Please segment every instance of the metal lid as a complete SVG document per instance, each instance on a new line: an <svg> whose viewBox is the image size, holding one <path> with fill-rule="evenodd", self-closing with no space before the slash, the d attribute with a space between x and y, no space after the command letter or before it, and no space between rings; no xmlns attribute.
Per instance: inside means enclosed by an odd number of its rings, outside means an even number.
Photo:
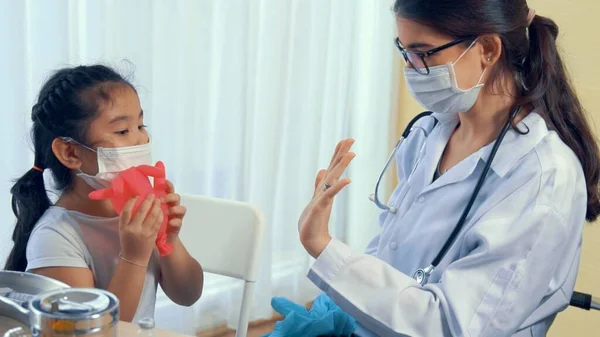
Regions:
<svg viewBox="0 0 600 337"><path fill-rule="evenodd" d="M118 323L119 311L119 303L117 298L109 292L97 289L79 288L70 288L44 293L36 297L30 302L31 320L32 328L39 331L49 331L70 332L76 335L80 335L91 332L100 330Z"/></svg>
<svg viewBox="0 0 600 337"><path fill-rule="evenodd" d="M92 315L96 313L102 312L107 309L110 304L110 299L106 294L98 292L83 291L74 289L67 292L62 291L62 292L49 295L41 298L39 304L41 311L48 313L57 313L71 315L76 315L87 314Z"/></svg>

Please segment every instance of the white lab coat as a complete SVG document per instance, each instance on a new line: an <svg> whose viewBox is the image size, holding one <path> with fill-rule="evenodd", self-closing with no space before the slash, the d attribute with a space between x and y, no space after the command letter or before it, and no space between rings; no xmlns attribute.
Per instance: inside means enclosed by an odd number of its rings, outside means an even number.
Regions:
<svg viewBox="0 0 600 337"><path fill-rule="evenodd" d="M418 124L431 131L428 138L421 132L412 132L396 155L399 183L389 200L398 209L396 215L385 211L380 217L381 232L369 245L365 254L357 253L338 240L332 240L310 269L309 278L360 323L355 334L362 336L496 336L544 336L558 312L567 307L574 288L578 267L587 200L585 180L581 166L575 155L545 123L540 115L531 112L518 126L522 131L530 130L523 136L511 129L507 134L493 162L484 185L456 241L424 287L411 278L416 269L427 267L448 238L473 191L493 144L488 145L459 163L432 183L435 169L447 142L458 121L457 117L434 115L440 122L433 128L433 117L422 118Z"/></svg>

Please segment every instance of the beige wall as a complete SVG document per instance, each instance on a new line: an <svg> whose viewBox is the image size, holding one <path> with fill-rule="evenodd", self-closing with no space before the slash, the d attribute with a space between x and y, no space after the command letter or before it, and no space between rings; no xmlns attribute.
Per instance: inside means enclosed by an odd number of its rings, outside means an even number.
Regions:
<svg viewBox="0 0 600 337"><path fill-rule="evenodd" d="M600 75L600 67L597 62L600 52L600 43L597 34L600 27L600 20L598 16L600 9L600 0L530 0L529 4L541 15L548 16L555 20L561 29L560 44L574 83L583 102L590 116L596 121L600 121L600 86L598 82ZM600 222L592 225L586 225L581 262L576 289L580 291L587 292L600 296ZM549 335L553 337L564 336L591 336L600 335L600 312L587 312L574 308L571 308L559 315ZM596 127L596 133L600 135L600 129Z"/></svg>
<svg viewBox="0 0 600 337"><path fill-rule="evenodd" d="M571 74L572 80L591 118L596 121L600 121L600 60L600 39L597 34L600 29L600 0L528 0L530 7L536 9L537 13L554 19L560 27L559 43ZM580 269L576 289L580 291L592 293L600 297L600 222L592 225L586 225ZM550 337L575 336L600 336L600 312L586 312L580 309L570 308L559 315L549 334ZM402 82L398 105L400 113L398 130L399 134L411 117L422 110L404 89ZM600 126L595 128L597 134L600 134ZM398 76L402 77L399 69Z"/></svg>

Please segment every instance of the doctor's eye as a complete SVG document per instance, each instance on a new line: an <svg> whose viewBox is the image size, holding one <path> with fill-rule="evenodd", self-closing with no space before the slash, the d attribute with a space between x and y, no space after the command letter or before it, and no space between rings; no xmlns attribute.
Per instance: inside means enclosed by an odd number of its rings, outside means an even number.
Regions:
<svg viewBox="0 0 600 337"><path fill-rule="evenodd" d="M122 136L126 135L130 132L129 131L128 129L124 129L126 130L122 130L115 132L115 133Z"/></svg>
<svg viewBox="0 0 600 337"><path fill-rule="evenodd" d="M141 130L139 131L147 129L148 127L147 125L143 124L139 126L138 125L138 129Z"/></svg>

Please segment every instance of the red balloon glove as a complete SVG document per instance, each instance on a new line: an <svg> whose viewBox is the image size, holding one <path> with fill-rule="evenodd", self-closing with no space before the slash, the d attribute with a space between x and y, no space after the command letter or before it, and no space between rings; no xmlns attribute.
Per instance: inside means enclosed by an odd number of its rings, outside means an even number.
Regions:
<svg viewBox="0 0 600 337"><path fill-rule="evenodd" d="M115 211L120 215L126 202L134 197L138 197L133 209L133 215L148 195L153 194L158 198L163 198L167 195L166 172L164 164L159 161L154 167L145 165L130 168L119 173L117 177L111 181L111 186L108 188L94 191L89 194L90 199L95 200L101 200L110 199ZM164 256L170 254L173 250L173 245L167 242L167 235L166 231L169 220L168 211L168 205L164 202L160 205L163 212L163 220L157 236L156 243L160 256ZM154 177L154 188L151 183L149 177Z"/></svg>

